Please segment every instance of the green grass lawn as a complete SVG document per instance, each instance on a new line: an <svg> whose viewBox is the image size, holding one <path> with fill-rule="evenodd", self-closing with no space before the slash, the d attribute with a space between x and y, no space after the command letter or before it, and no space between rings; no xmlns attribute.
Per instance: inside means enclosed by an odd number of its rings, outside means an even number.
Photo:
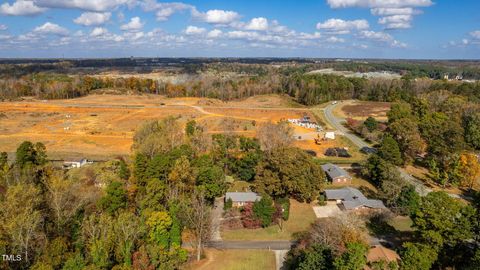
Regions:
<svg viewBox="0 0 480 270"><path fill-rule="evenodd" d="M185 269L206 270L251 270L260 269L271 270L275 269L276 264L274 252L265 250L216 250L210 249L206 251L206 257L201 263L193 263Z"/></svg>
<svg viewBox="0 0 480 270"><path fill-rule="evenodd" d="M296 233L308 230L313 222L317 219L313 211L311 204L304 203L300 203L294 200L290 200L291 203L289 220L283 223L283 230L281 230L277 224L266 228L254 229L250 229L228 230L222 231L222 239L227 240L289 240L293 239L293 235Z"/></svg>
<svg viewBox="0 0 480 270"><path fill-rule="evenodd" d="M409 232L413 231L412 224L413 226L413 221L407 216L396 216L395 218L391 219L388 223L398 231L403 232Z"/></svg>
<svg viewBox="0 0 480 270"><path fill-rule="evenodd" d="M348 149L348 153L352 156L348 158L340 157L324 157L318 158L319 162L323 164L327 163L342 164L362 163L363 162L368 158L368 156L360 152L359 148L355 145L348 139L343 136L336 136L336 140L338 140L338 147L347 147Z"/></svg>

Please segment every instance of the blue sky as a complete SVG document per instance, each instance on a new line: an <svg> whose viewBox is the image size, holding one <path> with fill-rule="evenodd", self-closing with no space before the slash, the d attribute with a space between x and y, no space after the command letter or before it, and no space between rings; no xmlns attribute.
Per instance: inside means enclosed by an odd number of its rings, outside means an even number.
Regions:
<svg viewBox="0 0 480 270"><path fill-rule="evenodd" d="M252 0L205 0L174 2L154 0L8 0L0 4L0 57L65 57L69 58L108 57L329 57L356 58L393 58L480 59L480 1L476 0Z"/></svg>

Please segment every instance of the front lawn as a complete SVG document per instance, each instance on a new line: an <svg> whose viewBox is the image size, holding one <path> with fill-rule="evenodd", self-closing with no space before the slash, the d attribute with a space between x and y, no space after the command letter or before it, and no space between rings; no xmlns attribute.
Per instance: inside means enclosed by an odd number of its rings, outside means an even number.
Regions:
<svg viewBox="0 0 480 270"><path fill-rule="evenodd" d="M276 264L274 252L265 250L224 250L208 249L204 251L206 258L199 262L194 262L187 266L186 269L190 270L239 270L262 269L275 269Z"/></svg>
<svg viewBox="0 0 480 270"><path fill-rule="evenodd" d="M304 203L300 203L292 199L291 198L290 215L289 220L283 222L283 230L280 230L279 225L273 225L267 228L253 229L223 230L221 234L223 240L292 240L295 233L306 231L310 228L311 224L317 219L312 208L312 204Z"/></svg>

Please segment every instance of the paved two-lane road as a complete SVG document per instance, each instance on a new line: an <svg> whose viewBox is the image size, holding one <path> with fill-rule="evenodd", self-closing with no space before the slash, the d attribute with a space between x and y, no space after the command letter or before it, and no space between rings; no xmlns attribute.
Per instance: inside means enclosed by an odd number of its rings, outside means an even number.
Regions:
<svg viewBox="0 0 480 270"><path fill-rule="evenodd" d="M289 250L295 242L284 240L286 241L279 240L274 241L210 241L207 245L208 247L220 249L254 249L275 250Z"/></svg>
<svg viewBox="0 0 480 270"><path fill-rule="evenodd" d="M343 122L345 122L345 119L339 118L334 115L333 110L340 104L336 103L334 104L332 103L324 109L324 114L327 121L336 129L340 132L348 139L360 148L367 147L372 147L361 138L356 135L343 125ZM424 196L433 191L424 185L424 183L407 173L403 168L397 167L398 170L402 178L406 181L415 186L416 191L422 196ZM459 194L453 194L449 193L449 196L456 198L460 198Z"/></svg>

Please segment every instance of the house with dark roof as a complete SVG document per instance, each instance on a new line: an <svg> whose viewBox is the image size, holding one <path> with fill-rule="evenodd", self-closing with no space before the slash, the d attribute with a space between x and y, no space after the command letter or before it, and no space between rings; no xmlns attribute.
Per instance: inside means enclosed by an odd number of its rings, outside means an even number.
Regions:
<svg viewBox="0 0 480 270"><path fill-rule="evenodd" d="M386 209L382 201L369 199L367 198L357 189L349 187L346 187L341 189L329 189L325 190L326 199L332 201L336 201L339 205L343 206L343 209L347 210L370 209Z"/></svg>
<svg viewBox="0 0 480 270"><path fill-rule="evenodd" d="M348 172L336 165L330 163L326 163L328 164L321 165L322 169L326 173L327 179L333 183L350 183L352 179Z"/></svg>
<svg viewBox="0 0 480 270"><path fill-rule="evenodd" d="M235 207L241 207L248 203L254 203L255 201L259 201L261 198L261 196L254 192L227 192L225 196L225 201L228 201L230 198L232 201L232 206Z"/></svg>

